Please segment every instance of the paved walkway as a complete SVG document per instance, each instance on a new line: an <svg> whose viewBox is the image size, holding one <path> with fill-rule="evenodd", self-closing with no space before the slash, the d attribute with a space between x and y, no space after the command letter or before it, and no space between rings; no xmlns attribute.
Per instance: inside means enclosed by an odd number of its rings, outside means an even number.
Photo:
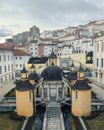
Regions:
<svg viewBox="0 0 104 130"><path fill-rule="evenodd" d="M104 100L104 88L103 88L99 86L94 83L90 83L92 84L88 84L92 87L92 91L96 93L97 97L103 100Z"/></svg>
<svg viewBox="0 0 104 130"><path fill-rule="evenodd" d="M4 96L7 92L8 92L13 88L15 87L15 84L13 84L13 80L11 81L10 81L7 83L1 86L0 87L0 101Z"/></svg>

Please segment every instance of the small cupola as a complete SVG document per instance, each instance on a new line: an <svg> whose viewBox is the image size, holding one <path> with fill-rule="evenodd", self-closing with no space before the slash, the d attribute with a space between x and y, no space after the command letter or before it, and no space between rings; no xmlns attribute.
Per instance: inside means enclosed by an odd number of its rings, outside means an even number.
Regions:
<svg viewBox="0 0 104 130"><path fill-rule="evenodd" d="M71 72L75 72L76 70L76 68L73 62L72 63L70 67L70 70Z"/></svg>
<svg viewBox="0 0 104 130"><path fill-rule="evenodd" d="M84 80L85 76L85 72L81 64L80 63L79 71L78 69L77 75L77 79L80 80Z"/></svg>
<svg viewBox="0 0 104 130"><path fill-rule="evenodd" d="M33 63L32 62L32 66L30 68L31 73L34 73L35 71L35 67Z"/></svg>
<svg viewBox="0 0 104 130"><path fill-rule="evenodd" d="M33 85L35 85L39 80L39 76L35 73L30 73L28 77L29 82Z"/></svg>
<svg viewBox="0 0 104 130"><path fill-rule="evenodd" d="M27 78L27 72L28 72L25 67L25 65L21 71L21 80L26 80Z"/></svg>
<svg viewBox="0 0 104 130"><path fill-rule="evenodd" d="M52 65L53 62L55 66L56 64L57 66L57 57L52 48L52 51L49 57L49 63L47 64Z"/></svg>
<svg viewBox="0 0 104 130"><path fill-rule="evenodd" d="M30 73L28 77L29 82L33 85L35 85L36 81L35 83L35 78L33 73Z"/></svg>

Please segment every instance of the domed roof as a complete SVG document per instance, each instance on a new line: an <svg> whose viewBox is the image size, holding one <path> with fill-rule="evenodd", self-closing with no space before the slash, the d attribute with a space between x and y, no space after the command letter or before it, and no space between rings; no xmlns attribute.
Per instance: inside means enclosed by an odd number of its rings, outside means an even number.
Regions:
<svg viewBox="0 0 104 130"><path fill-rule="evenodd" d="M45 68L41 74L41 77L43 77L43 80L50 81L62 80L62 76L63 72L62 69L57 66L47 66L49 67Z"/></svg>
<svg viewBox="0 0 104 130"><path fill-rule="evenodd" d="M90 90L92 88L83 80L77 80L75 84L72 86L72 90Z"/></svg>
<svg viewBox="0 0 104 130"><path fill-rule="evenodd" d="M50 58L52 59L57 58L57 57L53 51L53 49L49 57Z"/></svg>
<svg viewBox="0 0 104 130"><path fill-rule="evenodd" d="M38 82L39 78L40 77L36 74L38 73L30 73L28 77L28 80L35 80L35 82Z"/></svg>
<svg viewBox="0 0 104 130"><path fill-rule="evenodd" d="M21 73L27 73L28 72L25 67L25 65L21 71Z"/></svg>

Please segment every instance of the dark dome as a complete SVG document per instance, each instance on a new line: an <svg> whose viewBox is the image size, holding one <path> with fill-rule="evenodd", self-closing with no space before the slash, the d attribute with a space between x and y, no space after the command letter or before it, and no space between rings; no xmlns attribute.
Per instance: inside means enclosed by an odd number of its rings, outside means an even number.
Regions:
<svg viewBox="0 0 104 130"><path fill-rule="evenodd" d="M50 66L46 68L45 68L41 74L41 77L43 77L43 80L50 81L62 80L62 76L63 72L62 69L57 66Z"/></svg>
<svg viewBox="0 0 104 130"><path fill-rule="evenodd" d="M35 82L38 82L39 78L39 76L35 73L30 73L28 77L28 80L35 80Z"/></svg>

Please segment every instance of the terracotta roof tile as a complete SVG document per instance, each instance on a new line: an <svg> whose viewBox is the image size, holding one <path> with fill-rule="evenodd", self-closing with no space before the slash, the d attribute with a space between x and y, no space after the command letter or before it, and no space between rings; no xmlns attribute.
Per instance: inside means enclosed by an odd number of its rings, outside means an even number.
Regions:
<svg viewBox="0 0 104 130"><path fill-rule="evenodd" d="M24 56L31 55L26 52L22 50L18 49L14 49L14 56Z"/></svg>

